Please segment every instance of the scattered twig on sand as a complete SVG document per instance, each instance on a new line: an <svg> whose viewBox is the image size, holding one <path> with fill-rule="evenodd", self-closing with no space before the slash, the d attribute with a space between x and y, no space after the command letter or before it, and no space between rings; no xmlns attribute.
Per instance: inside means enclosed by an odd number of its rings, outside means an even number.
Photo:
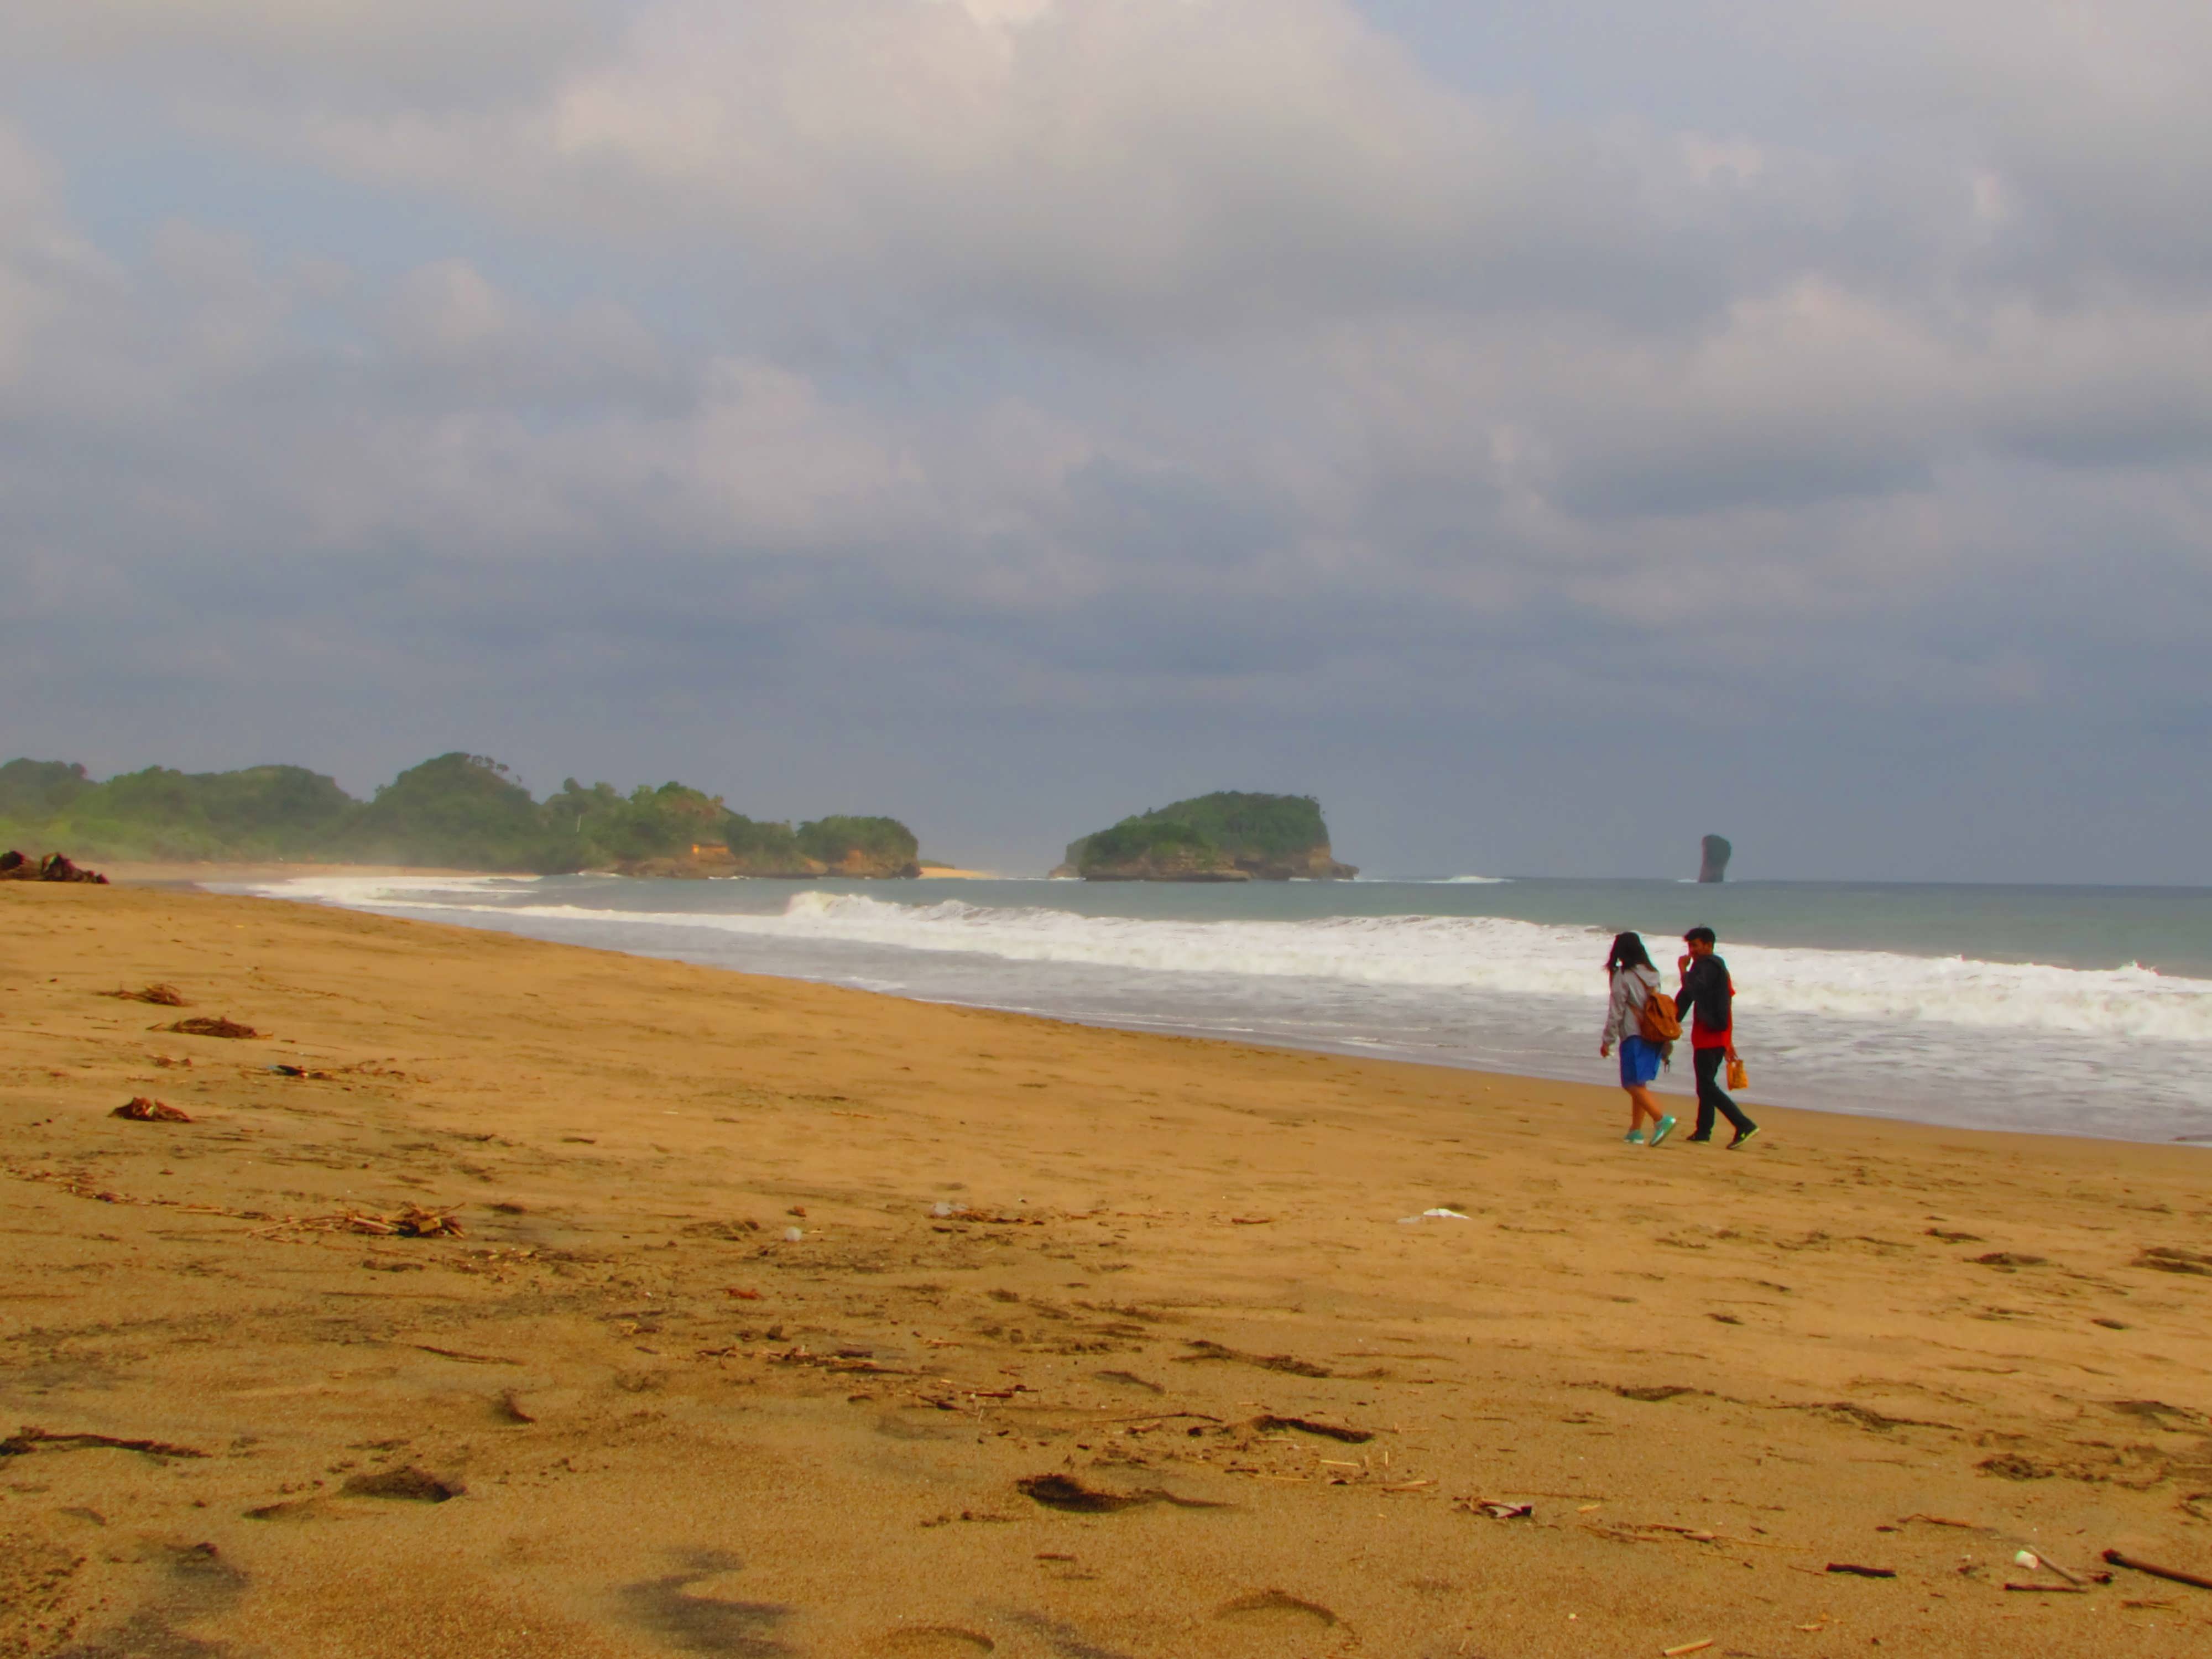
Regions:
<svg viewBox="0 0 2212 1659"><path fill-rule="evenodd" d="M71 1195L93 1201L120 1205L167 1207L182 1213L215 1215L262 1223L272 1223L278 1219L263 1212L153 1197L133 1196L101 1188L83 1174L0 1164L0 1171L15 1178L57 1186Z"/></svg>
<svg viewBox="0 0 2212 1659"><path fill-rule="evenodd" d="M2014 1564L2032 1571L2048 1571L2072 1586L2080 1586L2082 1581L2078 1576L2035 1551L2023 1548L2015 1554ZM2104 1575L2105 1581L2109 1582L2109 1575Z"/></svg>
<svg viewBox="0 0 2212 1659"><path fill-rule="evenodd" d="M263 1034L252 1026L222 1017L195 1017L154 1029L173 1033L230 1039L253 1039L261 1037Z"/></svg>
<svg viewBox="0 0 2212 1659"><path fill-rule="evenodd" d="M1982 1531L1986 1529L1976 1522L1923 1513L1916 1513L1901 1518L1898 1524L1901 1526L1919 1522L1962 1529Z"/></svg>
<svg viewBox="0 0 2212 1659"><path fill-rule="evenodd" d="M1175 1357L1174 1363L1194 1363L1207 1361L1223 1361L1244 1364L1263 1369L1308 1377L1324 1378L1333 1375L1328 1369L1289 1355L1257 1355L1241 1352L1209 1340L1192 1339L1189 1344L1196 1352Z"/></svg>
<svg viewBox="0 0 2212 1659"><path fill-rule="evenodd" d="M1894 1570L1849 1563L1830 1562L1826 1566L1826 1573L1855 1576L1872 1579L1893 1579L1898 1576Z"/></svg>
<svg viewBox="0 0 2212 1659"><path fill-rule="evenodd" d="M2212 1578L2180 1570L2164 1567L2130 1557L2118 1550L2108 1548L2102 1553L2102 1559L2110 1565L2166 1580L2212 1591Z"/></svg>
<svg viewBox="0 0 2212 1659"><path fill-rule="evenodd" d="M58 1449L97 1448L129 1450L159 1458L204 1459L209 1455L200 1449L147 1439L131 1439L88 1432L56 1433L27 1425L12 1436L0 1440L0 1457L23 1455L46 1446Z"/></svg>
<svg viewBox="0 0 2212 1659"><path fill-rule="evenodd" d="M463 1363L514 1366L521 1364L521 1361L505 1357L479 1354L421 1343L410 1343L405 1346L418 1351Z"/></svg>
<svg viewBox="0 0 2212 1659"><path fill-rule="evenodd" d="M2002 1587L2005 1591L2051 1594L2087 1594L2087 1590L2083 1586L2064 1583L2045 1583L2014 1582L2007 1582Z"/></svg>
<svg viewBox="0 0 2212 1659"><path fill-rule="evenodd" d="M112 1116L130 1121L188 1123L194 1121L188 1113L165 1102L144 1097L134 1097L130 1102L113 1109Z"/></svg>
<svg viewBox="0 0 2212 1659"><path fill-rule="evenodd" d="M1714 1639L1704 1639L1671 1647L1662 1650L1662 1659L1685 1659L1686 1656L1698 1653L1712 1648L1715 1644Z"/></svg>
<svg viewBox="0 0 2212 1659"><path fill-rule="evenodd" d="M96 994L105 997L165 1006L182 1007L191 1006L177 987L165 982L155 982L136 990L124 988Z"/></svg>

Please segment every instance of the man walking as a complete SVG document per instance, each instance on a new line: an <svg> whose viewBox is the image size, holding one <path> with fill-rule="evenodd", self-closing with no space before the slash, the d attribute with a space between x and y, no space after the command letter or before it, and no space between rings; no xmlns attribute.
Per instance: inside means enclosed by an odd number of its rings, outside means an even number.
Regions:
<svg viewBox="0 0 2212 1659"><path fill-rule="evenodd" d="M1717 1113L1727 1118L1735 1131L1728 1149L1738 1150L1760 1131L1720 1086L1719 1073L1724 1062L1733 1058L1732 1018L1733 986L1725 962L1714 953L1717 938L1711 927L1698 927L1685 934L1686 953L1678 961L1682 981L1675 999L1679 1018L1690 1022L1697 1089L1698 1115L1695 1131L1686 1139L1697 1144L1711 1141Z"/></svg>

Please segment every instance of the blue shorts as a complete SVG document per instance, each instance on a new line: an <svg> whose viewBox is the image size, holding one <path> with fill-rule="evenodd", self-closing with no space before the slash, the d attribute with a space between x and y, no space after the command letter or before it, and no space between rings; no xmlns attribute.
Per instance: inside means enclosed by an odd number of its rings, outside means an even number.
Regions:
<svg viewBox="0 0 2212 1659"><path fill-rule="evenodd" d="M1662 1055L1659 1048L1639 1036L1628 1036L1622 1040L1619 1053L1620 1080L1624 1089L1647 1085L1656 1079L1660 1069Z"/></svg>

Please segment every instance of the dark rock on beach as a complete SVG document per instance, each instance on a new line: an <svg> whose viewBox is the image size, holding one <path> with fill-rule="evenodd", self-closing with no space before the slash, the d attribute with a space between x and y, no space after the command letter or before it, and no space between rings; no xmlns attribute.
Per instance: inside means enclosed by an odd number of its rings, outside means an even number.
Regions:
<svg viewBox="0 0 2212 1659"><path fill-rule="evenodd" d="M106 875L78 866L58 852L41 860L12 849L0 854L0 880L107 884Z"/></svg>

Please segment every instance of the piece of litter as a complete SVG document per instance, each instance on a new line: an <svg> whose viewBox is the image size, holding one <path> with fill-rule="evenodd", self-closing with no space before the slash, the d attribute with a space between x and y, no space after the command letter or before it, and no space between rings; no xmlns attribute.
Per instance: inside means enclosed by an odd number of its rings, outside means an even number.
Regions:
<svg viewBox="0 0 2212 1659"><path fill-rule="evenodd" d="M932 1215L939 1218L948 1218L968 1214L969 1211L966 1205L939 1200L932 1206Z"/></svg>
<svg viewBox="0 0 2212 1659"><path fill-rule="evenodd" d="M1706 1639L1671 1647L1662 1650L1662 1659L1681 1659L1686 1656L1706 1650L1715 1645L1714 1639Z"/></svg>
<svg viewBox="0 0 2212 1659"><path fill-rule="evenodd" d="M786 1228L782 1235L784 1242L795 1243L803 1241L805 1236L803 1230L795 1226Z"/></svg>
<svg viewBox="0 0 2212 1659"><path fill-rule="evenodd" d="M1432 1207L1416 1215L1399 1218L1399 1225L1416 1225L1425 1218L1452 1218L1466 1220L1472 1218L1461 1212L1443 1207Z"/></svg>
<svg viewBox="0 0 2212 1659"><path fill-rule="evenodd" d="M2008 1582L2003 1586L2004 1590L2010 1592L2028 1592L2051 1594L2087 1594L2083 1587L2070 1584Z"/></svg>
<svg viewBox="0 0 2212 1659"><path fill-rule="evenodd" d="M1496 1519L1533 1518L1534 1513L1533 1504L1515 1504L1496 1500L1480 1500L1471 1506L1476 1511Z"/></svg>

